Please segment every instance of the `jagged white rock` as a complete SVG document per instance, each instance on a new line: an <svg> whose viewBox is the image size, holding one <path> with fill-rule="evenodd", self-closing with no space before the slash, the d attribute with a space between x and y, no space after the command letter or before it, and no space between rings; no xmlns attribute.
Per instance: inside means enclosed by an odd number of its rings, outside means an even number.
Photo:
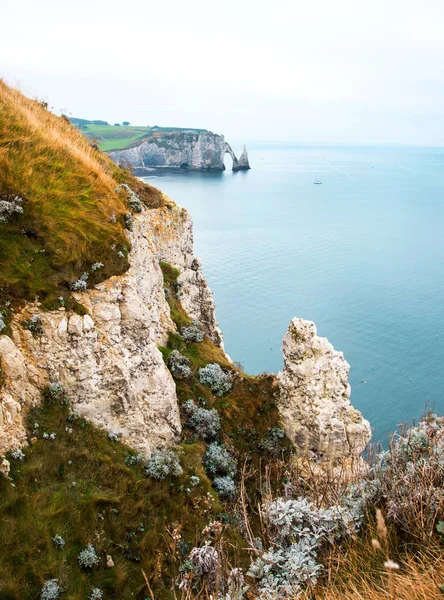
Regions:
<svg viewBox="0 0 444 600"><path fill-rule="evenodd" d="M345 360L342 352L337 352L326 338L319 337L314 323L306 320L294 318L291 322L283 341L284 370L277 375L280 392L278 404L282 425L287 435L296 447L300 456L330 461L335 459L359 454L370 440L371 434L370 426L359 411L353 407L349 399L351 391L348 381L349 365Z"/></svg>

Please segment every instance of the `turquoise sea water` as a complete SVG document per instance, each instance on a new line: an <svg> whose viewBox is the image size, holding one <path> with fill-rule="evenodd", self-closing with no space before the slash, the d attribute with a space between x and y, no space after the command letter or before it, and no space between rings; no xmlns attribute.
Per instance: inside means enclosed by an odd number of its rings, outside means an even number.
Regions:
<svg viewBox="0 0 444 600"><path fill-rule="evenodd" d="M195 247L216 300L218 319L224 334L226 349L233 360L242 361L247 373L276 372L282 367L280 344L292 316L314 320L320 335L326 336L351 364L352 401L370 421L379 440L400 423L418 417L426 406L444 413L444 149L310 146L255 144L248 147L252 171L236 173L150 172L147 179L189 210L195 223ZM322 179L323 185L312 185L315 178ZM232 169L227 156L227 169Z"/></svg>

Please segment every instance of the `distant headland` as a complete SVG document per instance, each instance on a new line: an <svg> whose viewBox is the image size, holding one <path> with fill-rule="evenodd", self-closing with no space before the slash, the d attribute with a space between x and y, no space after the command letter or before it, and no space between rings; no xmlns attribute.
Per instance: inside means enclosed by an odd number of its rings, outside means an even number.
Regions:
<svg viewBox="0 0 444 600"><path fill-rule="evenodd" d="M128 165L133 168L164 168L198 170L221 171L225 170L224 158L227 152L233 160L232 171L250 170L246 146L238 158L223 136L204 129L193 129L152 126L133 126L127 121L112 125L105 121L71 118L71 122L88 138L93 141L119 165Z"/></svg>

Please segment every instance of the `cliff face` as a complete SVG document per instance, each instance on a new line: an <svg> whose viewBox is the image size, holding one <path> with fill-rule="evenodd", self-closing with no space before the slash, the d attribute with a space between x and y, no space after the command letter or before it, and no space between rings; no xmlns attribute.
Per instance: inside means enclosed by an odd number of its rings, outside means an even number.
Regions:
<svg viewBox="0 0 444 600"><path fill-rule="evenodd" d="M90 290L75 293L76 298L88 311L83 317L62 308L56 311L43 312L38 303L29 304L13 315L12 338L0 335L0 455L26 443L25 418L28 408L40 402L41 390L51 382L61 383L66 390L73 408L93 423L120 436L123 441L148 456L156 448L170 445L179 440L181 429L175 384L157 346L165 344L169 332L177 332L165 298L164 283L159 261L165 261L179 270L177 295L191 319L197 319L216 346L223 348L222 336L215 318L214 300L203 275L199 261L193 255L193 239L192 222L187 212L164 197L166 206L156 209L145 209L135 217L132 230L128 235L132 248L129 256L130 268L125 274L111 277ZM350 403L349 368L341 353L335 351L327 339L318 337L314 323L294 318L283 341L284 369L277 377L280 393L278 404L282 425L300 456L330 461L360 453L370 438L370 425ZM23 324L37 314L44 332L34 336Z"/></svg>
<svg viewBox="0 0 444 600"><path fill-rule="evenodd" d="M231 148L225 141L224 137L210 132L197 132L190 130L185 132L178 132L174 134L168 134L153 136L130 148L121 150L110 151L109 155L118 165L127 164L134 168L155 167L184 168L194 170L210 170L221 171L225 170L224 159L225 153L229 153L233 160L233 171L248 168L244 166L239 168L240 164L245 164L245 157L240 163ZM242 156L247 153L245 149Z"/></svg>
<svg viewBox="0 0 444 600"><path fill-rule="evenodd" d="M324 460L332 460L346 456L357 455L362 451L370 439L371 433L370 425L352 405L349 399L351 390L348 382L349 366L342 353L336 351L326 338L318 337L314 323L294 318L283 341L284 369L278 376L280 390L279 409L286 434L298 450L299 455Z"/></svg>
<svg viewBox="0 0 444 600"><path fill-rule="evenodd" d="M39 311L39 304L29 305L13 317L12 338L0 335L0 359L2 386L0 394L0 454L23 444L26 438L24 420L27 408L40 402L40 391L51 382L61 382L69 395L73 408L97 425L117 434L130 445L148 456L154 448L171 444L178 439L181 429L174 382L157 347L165 342L168 332L176 330L165 299L162 274L157 261L167 260L181 271L184 304L192 316L201 320L209 336L221 346L222 338L214 317L214 301L192 253L193 245L191 221L187 212L172 204L161 209L144 211L134 219L133 231L129 235L132 248L129 258L131 267L124 275L112 277L91 290L75 294L88 311L88 315L82 316L63 310L48 312ZM44 333L35 337L21 323L39 314Z"/></svg>

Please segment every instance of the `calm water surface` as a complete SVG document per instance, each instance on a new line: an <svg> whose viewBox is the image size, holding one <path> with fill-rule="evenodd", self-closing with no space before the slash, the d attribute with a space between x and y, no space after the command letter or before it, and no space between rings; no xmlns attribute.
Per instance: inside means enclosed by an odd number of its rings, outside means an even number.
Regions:
<svg viewBox="0 0 444 600"><path fill-rule="evenodd" d="M281 340L293 315L315 321L319 334L328 338L338 350L342 350L351 366L352 401L372 423L377 438L383 439L398 423L418 417L427 405L444 413L444 149L428 148L327 147L258 144L248 146L252 171L232 174L228 156L224 174L151 171L146 178L190 211L195 225L195 247L216 300L218 320L224 333L227 352L251 373L276 372L282 367ZM323 185L312 185L315 178L322 179Z"/></svg>

